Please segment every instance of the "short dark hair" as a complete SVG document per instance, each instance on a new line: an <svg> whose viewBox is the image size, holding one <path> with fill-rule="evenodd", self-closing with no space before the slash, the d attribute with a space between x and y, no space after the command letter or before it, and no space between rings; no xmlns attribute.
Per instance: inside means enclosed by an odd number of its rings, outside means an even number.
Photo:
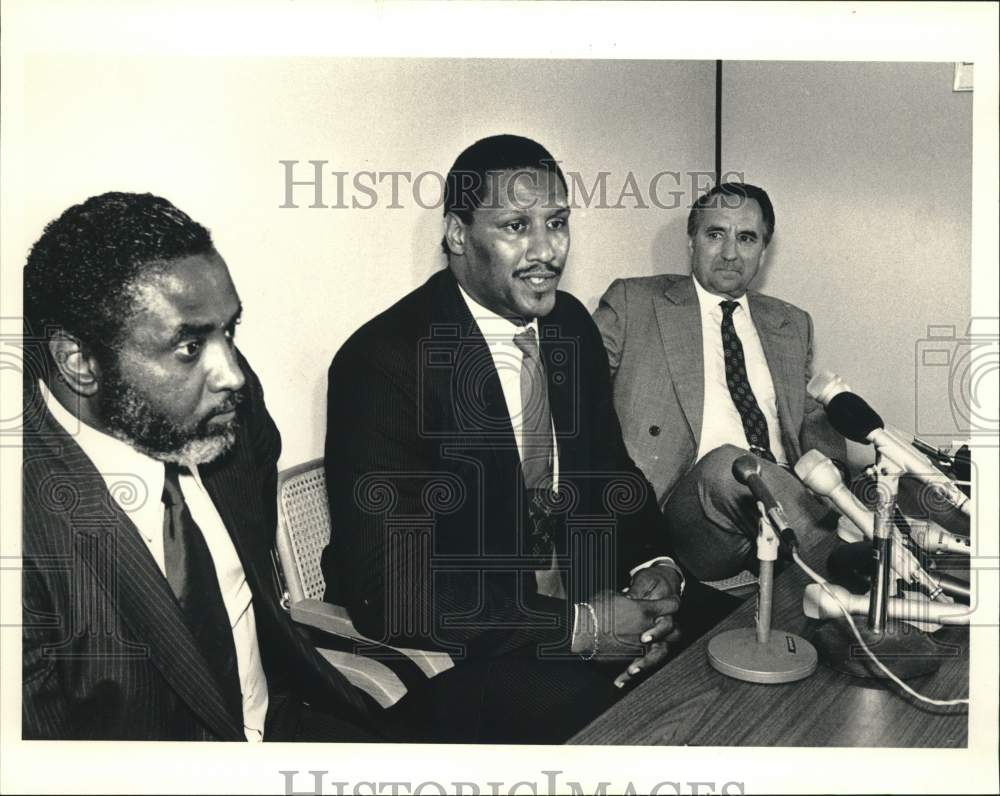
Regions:
<svg viewBox="0 0 1000 796"><path fill-rule="evenodd" d="M568 191L566 180L558 163L546 148L532 139L510 134L500 134L481 139L469 146L457 157L446 178L444 190L443 207L444 214L453 213L466 223L471 223L473 211L481 206L487 194L491 174L528 169L535 169L556 175L561 183L564 190ZM445 254L449 253L446 243L441 241Z"/></svg>
<svg viewBox="0 0 1000 796"><path fill-rule="evenodd" d="M135 310L133 289L138 280L153 273L163 264L181 258L215 252L209 231L165 199L151 194L108 192L71 207L48 225L30 251L24 271L24 301L26 332L37 338L59 329L71 335L99 356L112 350L120 340L122 329Z"/></svg>
<svg viewBox="0 0 1000 796"><path fill-rule="evenodd" d="M764 246L768 245L773 235L775 227L775 216L773 206L765 190L757 186L745 183L727 182L715 186L693 203L688 217L687 228L688 237L692 237L697 233L700 211L705 208L722 206L727 207L736 206L726 203L722 196L737 197L741 200L752 199L758 203L762 213L764 224Z"/></svg>

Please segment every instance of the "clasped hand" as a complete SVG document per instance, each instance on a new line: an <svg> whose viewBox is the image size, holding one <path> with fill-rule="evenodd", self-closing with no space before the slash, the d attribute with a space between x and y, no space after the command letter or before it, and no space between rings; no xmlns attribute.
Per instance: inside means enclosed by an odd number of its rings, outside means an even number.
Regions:
<svg viewBox="0 0 1000 796"><path fill-rule="evenodd" d="M594 596L591 601L598 624L596 631L596 659L605 660L636 656L625 671L616 678L615 685L620 687L644 671L652 671L666 661L670 644L679 637L673 617L680 605L680 598L677 594L679 575L669 567L654 566L638 570L625 593L603 591Z"/></svg>

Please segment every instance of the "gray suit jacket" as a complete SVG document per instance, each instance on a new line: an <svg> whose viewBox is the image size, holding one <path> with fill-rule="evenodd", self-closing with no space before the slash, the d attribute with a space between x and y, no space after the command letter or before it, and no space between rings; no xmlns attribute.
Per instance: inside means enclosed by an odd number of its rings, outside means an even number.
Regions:
<svg viewBox="0 0 1000 796"><path fill-rule="evenodd" d="M615 280L601 299L594 318L602 334L612 372L615 405L630 455L652 483L661 508L679 480L692 468L697 454L703 419L704 387L701 322L697 296L691 276L667 274L657 276ZM841 462L846 459L846 442L829 424L821 406L806 394L805 386L811 374L812 320L806 312L781 300L750 291L748 296L751 314L761 341L777 395L781 438L791 464L812 447Z"/></svg>

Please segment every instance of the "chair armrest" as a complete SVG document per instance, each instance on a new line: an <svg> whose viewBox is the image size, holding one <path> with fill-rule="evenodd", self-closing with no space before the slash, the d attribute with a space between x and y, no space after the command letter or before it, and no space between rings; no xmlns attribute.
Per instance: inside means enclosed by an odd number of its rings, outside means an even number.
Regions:
<svg viewBox="0 0 1000 796"><path fill-rule="evenodd" d="M303 599L290 605L290 616L294 622L316 628L325 632L349 638L366 640L355 628L345 608L318 600L312 599Z"/></svg>
<svg viewBox="0 0 1000 796"><path fill-rule="evenodd" d="M321 655L333 666L353 685L368 694L383 708L391 707L406 694L407 688L393 671L381 662L341 651L317 648L317 652Z"/></svg>
<svg viewBox="0 0 1000 796"><path fill-rule="evenodd" d="M354 626L345 608L318 600L307 599L291 604L290 609L291 618L297 623L315 628L331 634L353 639L373 645L386 647L407 656L429 678L453 667L454 663L449 655L444 652L395 647L375 641L361 634Z"/></svg>

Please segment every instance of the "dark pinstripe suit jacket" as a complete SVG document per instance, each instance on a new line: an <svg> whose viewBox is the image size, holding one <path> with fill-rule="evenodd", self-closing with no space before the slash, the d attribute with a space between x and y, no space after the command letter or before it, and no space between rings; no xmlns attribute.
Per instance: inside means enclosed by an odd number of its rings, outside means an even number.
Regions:
<svg viewBox="0 0 1000 796"><path fill-rule="evenodd" d="M445 269L356 332L337 353L329 371L326 468L334 535L322 558L330 600L347 606L356 625L369 636L411 646L445 648L457 656L492 657L509 654L537 654L539 644L553 654L569 649L572 605L538 594L533 570L549 564L526 556L527 502L513 430L494 361L450 271ZM558 441L560 494L554 542L565 568L569 601L587 599L597 590L627 585L629 567L667 551L655 532L661 519L650 487L627 455L613 406L607 359L598 330L581 303L560 291L553 311L539 321L540 348L548 381L548 396Z"/></svg>
<svg viewBox="0 0 1000 796"><path fill-rule="evenodd" d="M170 588L134 525L109 492L104 480L78 445L48 413L39 397L26 394L23 443L23 689L22 729L24 738L99 739L245 740L241 721L226 710L219 690L183 619ZM241 357L247 380L246 399L238 408L237 444L223 458L201 469L202 479L232 538L252 592L259 644L273 708L307 699L356 725L366 726L368 708L356 691L300 637L280 607L269 558L276 522L276 464L281 445L278 431L265 408L260 383ZM148 495L135 477L122 472L116 490L125 501L160 500L160 495ZM265 735L276 726L272 709Z"/></svg>

